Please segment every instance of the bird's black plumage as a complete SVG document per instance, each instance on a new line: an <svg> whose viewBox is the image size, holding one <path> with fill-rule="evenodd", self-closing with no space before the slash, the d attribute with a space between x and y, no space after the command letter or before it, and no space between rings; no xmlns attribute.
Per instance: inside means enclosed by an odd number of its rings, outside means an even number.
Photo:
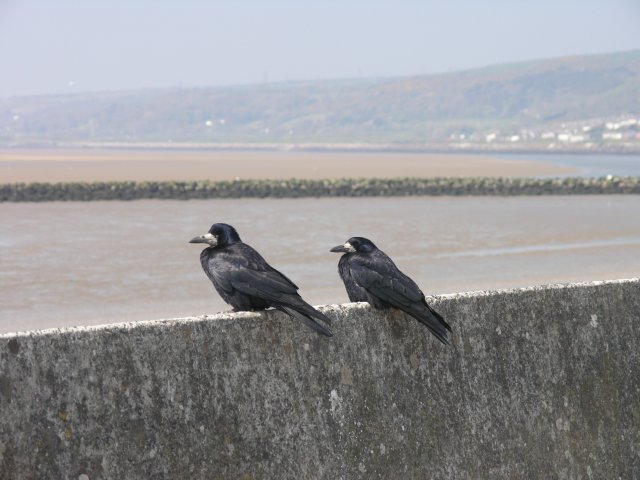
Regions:
<svg viewBox="0 0 640 480"><path fill-rule="evenodd" d="M330 251L344 253L339 261L339 274L345 285L349 298L353 302L368 302L376 309L397 308L412 316L427 327L442 343L448 344L451 328L443 318L427 304L425 296L416 283L398 269L392 260L369 240L362 237L352 237L343 245L335 247Z"/></svg>
<svg viewBox="0 0 640 480"><path fill-rule="evenodd" d="M333 336L332 332L325 324L330 325L330 319L304 301L297 292L298 288L290 279L269 265L263 257L250 246L242 242L236 230L230 225L219 223L213 225L207 234L192 239L190 243L205 243L210 245L202 251L200 257L202 268L222 298L236 310L241 311L266 309L272 307L302 321L312 329L327 336Z"/></svg>

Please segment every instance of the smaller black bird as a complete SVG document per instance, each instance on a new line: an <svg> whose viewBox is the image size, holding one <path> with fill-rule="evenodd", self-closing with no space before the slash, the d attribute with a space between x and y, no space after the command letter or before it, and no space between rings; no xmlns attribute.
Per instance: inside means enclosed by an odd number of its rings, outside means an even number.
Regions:
<svg viewBox="0 0 640 480"><path fill-rule="evenodd" d="M259 253L247 244L243 243L234 227L223 223L217 223L212 226L207 234L193 238L189 243L203 243L209 245L201 252L200 261L205 273L221 297L237 311L263 310L272 307L302 321L312 329L331 338L333 334L325 324L330 325L330 319L305 302L297 292L298 288L290 279L269 265Z"/></svg>
<svg viewBox="0 0 640 480"><path fill-rule="evenodd" d="M391 307L398 308L416 319L427 327L436 338L445 344L449 344L449 334L452 330L442 317L427 304L423 293L414 281L400 271L389 257L368 239L361 237L352 237L345 244L334 247L329 251L344 253L339 262L339 273L345 285L349 298L353 302L367 302L377 309L385 309Z"/></svg>

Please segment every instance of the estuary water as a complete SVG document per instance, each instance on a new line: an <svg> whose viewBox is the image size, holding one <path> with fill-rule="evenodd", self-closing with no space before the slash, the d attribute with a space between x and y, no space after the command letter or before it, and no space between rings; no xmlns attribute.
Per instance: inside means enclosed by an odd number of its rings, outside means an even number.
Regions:
<svg viewBox="0 0 640 480"><path fill-rule="evenodd" d="M393 258L400 269L415 279L427 295L548 283L636 277L640 275L640 196L572 196L564 197L453 197L277 199L48 203L0 204L0 332L211 314L228 309L201 270L199 259L200 247L187 242L192 237L206 232L214 221L235 225L244 241L255 247L270 263L297 283L304 298L314 304L347 302L347 297L337 273L338 254L329 253L329 249L355 235L368 237Z"/></svg>
<svg viewBox="0 0 640 480"><path fill-rule="evenodd" d="M636 154L625 155L600 153L596 154L560 154L556 153L536 154L493 154L495 158L506 160L513 160L540 163L568 170L564 173L560 172L549 175L544 174L539 176L568 176L601 177L609 175L618 176L640 176L640 155Z"/></svg>

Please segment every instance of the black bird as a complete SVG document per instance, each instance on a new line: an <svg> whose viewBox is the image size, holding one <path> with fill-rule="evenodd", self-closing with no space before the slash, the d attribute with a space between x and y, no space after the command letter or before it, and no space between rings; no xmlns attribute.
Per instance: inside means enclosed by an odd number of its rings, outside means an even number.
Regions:
<svg viewBox="0 0 640 480"><path fill-rule="evenodd" d="M323 322L330 326L330 319L305 302L297 292L298 288L290 279L269 265L261 255L250 246L242 242L235 228L225 223L215 223L210 229L208 233L194 238L188 243L203 243L209 245L201 252L200 259L204 271L221 297L237 311L261 310L272 307L300 320L315 331L330 337L334 335Z"/></svg>
<svg viewBox="0 0 640 480"><path fill-rule="evenodd" d="M391 307L398 308L416 319L427 327L436 338L445 344L449 344L449 333L451 329L444 319L426 303L425 296L416 283L398 269L392 260L369 240L362 237L352 237L345 244L334 247L329 251L344 253L339 262L339 273L345 285L349 298L353 302L367 302L377 309L385 309Z"/></svg>

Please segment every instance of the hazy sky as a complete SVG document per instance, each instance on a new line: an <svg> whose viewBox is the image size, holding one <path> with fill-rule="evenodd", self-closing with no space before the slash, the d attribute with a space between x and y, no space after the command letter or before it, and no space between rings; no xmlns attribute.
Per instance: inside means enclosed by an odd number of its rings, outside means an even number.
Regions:
<svg viewBox="0 0 640 480"><path fill-rule="evenodd" d="M490 0L480 1L358 0L283 1L231 0L0 0L0 95L55 93L147 87L226 85L310 79L385 76L432 73L476 67L496 63L575 54L596 53L640 48L640 0Z"/></svg>

